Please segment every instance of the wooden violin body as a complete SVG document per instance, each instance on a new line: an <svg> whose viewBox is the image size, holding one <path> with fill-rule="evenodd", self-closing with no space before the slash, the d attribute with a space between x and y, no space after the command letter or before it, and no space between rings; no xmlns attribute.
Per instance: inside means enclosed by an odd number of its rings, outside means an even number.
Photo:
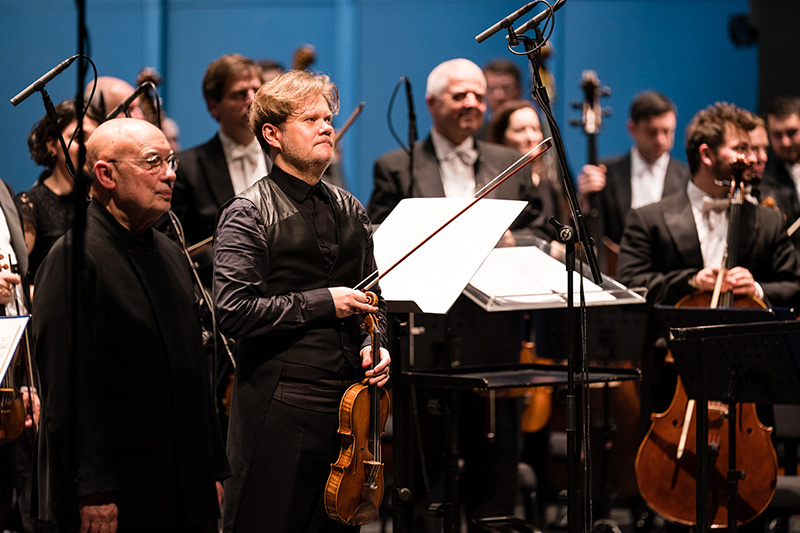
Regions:
<svg viewBox="0 0 800 533"><path fill-rule="evenodd" d="M368 438L370 433L372 394L377 394L380 406L379 433L383 435L390 407L389 396L383 388L375 387L375 392L371 394L369 385L358 383L351 386L344 395L340 405L338 433L342 436L343 443L338 459L332 466L325 493L325 503L326 511L331 518L350 525L363 525L376 521L384 490L383 464L376 457L374 446L380 446L380 442L373 442Z"/></svg>
<svg viewBox="0 0 800 533"><path fill-rule="evenodd" d="M13 441L21 435L25 426L25 409L21 394L15 387L6 388L5 386L0 389L0 444L5 444ZM8 372L12 373L14 368L9 368Z"/></svg>
<svg viewBox="0 0 800 533"><path fill-rule="evenodd" d="M381 437L384 433L390 407L389 395L382 387L368 384L369 380L365 378L362 382L349 386L340 403L338 432L342 439L342 446L336 462L331 465L331 469L325 488L325 509L330 518L349 525L364 525L377 520L384 491L383 463L381 459ZM369 314L365 316L365 326L372 339L372 370L380 359L380 339L377 315ZM378 303L378 298L373 292L366 292L367 302L375 307Z"/></svg>

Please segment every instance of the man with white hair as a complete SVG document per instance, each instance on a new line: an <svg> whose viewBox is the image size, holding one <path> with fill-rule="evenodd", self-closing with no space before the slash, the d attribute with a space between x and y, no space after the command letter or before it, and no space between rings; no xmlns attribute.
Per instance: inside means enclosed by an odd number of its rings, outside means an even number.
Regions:
<svg viewBox="0 0 800 533"><path fill-rule="evenodd" d="M430 72L427 83L426 103L434 124L430 135L413 147L414 167L413 178L409 171L409 154L404 150L397 150L381 156L374 164L374 190L367 209L373 223L381 223L404 197L469 197L520 158L519 152L511 148L475 139L475 134L482 124L486 107L486 80L480 67L468 59L459 58L443 62ZM489 406L484 398L467 392L459 397L461 411L459 443L464 464L462 479L463 497L468 519L513 514L516 491L519 426L513 400L501 399ZM529 203L500 242L505 245L514 245L527 236L538 235L550 241L550 234L541 226L541 200L528 172L518 172L490 194L489 198L525 200ZM441 477L444 437L441 419L424 410L419 415L428 472L412 471L412 499L415 511L425 508L423 498L436 498L436 494L426 494L427 485L434 488ZM450 342L439 343L445 347L433 355L434 362L449 359L451 363L482 364L515 363L518 359L518 349L496 350L492 353L478 353L465 342L472 332L457 328L457 320L442 325L443 318L428 316L419 319L428 321L430 331L448 331L450 341L466 348L462 350ZM458 300L449 315L474 314L476 308ZM498 337L518 334L520 323L512 317L501 332ZM428 519L417 513L414 531L435 528ZM483 423L474 423L493 411L496 431L487 431ZM435 391L416 391L420 394L437 395ZM423 345L431 337L422 337Z"/></svg>
<svg viewBox="0 0 800 533"><path fill-rule="evenodd" d="M457 58L442 63L432 70L428 78L426 92L426 104L433 121L433 127L429 136L414 146L414 171L412 177L409 172L408 153L404 150L395 150L380 157L374 164L374 190L368 206L368 213L373 223L381 223L404 197L470 197L518 159L521 155L514 149L478 140L474 135L481 126L486 109L486 81L482 69L470 60ZM528 174L520 171L490 194L489 198L526 200L530 203L511 226L512 234L531 233L544 221L537 220L541 211L541 199ZM514 244L510 233L504 238L507 244Z"/></svg>

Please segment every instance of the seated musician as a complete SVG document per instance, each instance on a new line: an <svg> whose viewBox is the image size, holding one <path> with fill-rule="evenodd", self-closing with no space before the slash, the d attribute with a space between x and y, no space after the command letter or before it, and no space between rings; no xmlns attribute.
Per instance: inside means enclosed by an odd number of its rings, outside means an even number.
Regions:
<svg viewBox="0 0 800 533"><path fill-rule="evenodd" d="M737 261L726 270L721 268L728 238L729 201L732 161L743 154L751 166L750 172L758 172L758 159L750 133L757 127L760 120L749 112L727 103L717 103L696 113L686 131L687 155L692 177L686 188L655 203L632 211L628 214L622 240L617 272L619 281L629 286L646 286L648 303L676 304L680 299L697 291L713 291L721 270L721 291L758 299L773 307L797 307L800 294L800 265L797 251L787 235L781 214L746 200L741 205L737 242L733 251ZM675 390L675 373L661 371L662 354L645 354L642 361L643 379L642 413L666 411ZM677 527L670 523L669 531Z"/></svg>
<svg viewBox="0 0 800 533"><path fill-rule="evenodd" d="M648 290L648 302L674 304L683 297L697 290L713 291L725 249L728 227L728 216L725 206L730 187L718 182L731 180L731 161L743 153L751 164L757 161L748 133L757 126L756 117L747 111L725 103L717 103L697 113L687 128L687 155L692 177L686 188L656 203L631 211L626 220L618 266L618 280L629 286L645 286ZM722 275L722 292L732 291L737 295L756 297L774 307L796 307L800 298L800 269L797 252L787 236L780 215L772 210L746 202L742 205L736 265Z"/></svg>

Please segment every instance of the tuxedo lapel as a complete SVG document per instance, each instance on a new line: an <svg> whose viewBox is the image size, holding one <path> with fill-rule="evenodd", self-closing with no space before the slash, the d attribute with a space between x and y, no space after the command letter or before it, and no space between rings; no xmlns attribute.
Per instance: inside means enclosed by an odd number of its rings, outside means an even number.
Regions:
<svg viewBox="0 0 800 533"><path fill-rule="evenodd" d="M678 253L683 258L685 265L703 265L703 259L696 227L688 196L684 191L684 193L672 196L665 200L664 211L664 223Z"/></svg>
<svg viewBox="0 0 800 533"><path fill-rule="evenodd" d="M439 165L430 135L423 143L417 145L418 149L415 150L414 173L414 183L412 196L425 198L438 197L445 197Z"/></svg>
<svg viewBox="0 0 800 533"><path fill-rule="evenodd" d="M199 163L203 169L202 175L217 204L221 206L229 199L234 196L234 193L230 175L220 139L218 135L209 143L208 149L199 160Z"/></svg>
<svg viewBox="0 0 800 533"><path fill-rule="evenodd" d="M670 157L665 177L663 195L662 193L662 198L668 197L686 187L687 178L681 170L683 168L671 157Z"/></svg>

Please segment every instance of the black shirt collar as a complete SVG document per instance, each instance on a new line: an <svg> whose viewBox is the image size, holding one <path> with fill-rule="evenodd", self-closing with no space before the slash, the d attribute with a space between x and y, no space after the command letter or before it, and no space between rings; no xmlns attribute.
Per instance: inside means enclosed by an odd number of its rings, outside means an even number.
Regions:
<svg viewBox="0 0 800 533"><path fill-rule="evenodd" d="M275 164L273 166L270 177L281 189L285 193L298 203L303 203L313 192L323 197L319 183L313 186L298 178L297 178L286 172Z"/></svg>

